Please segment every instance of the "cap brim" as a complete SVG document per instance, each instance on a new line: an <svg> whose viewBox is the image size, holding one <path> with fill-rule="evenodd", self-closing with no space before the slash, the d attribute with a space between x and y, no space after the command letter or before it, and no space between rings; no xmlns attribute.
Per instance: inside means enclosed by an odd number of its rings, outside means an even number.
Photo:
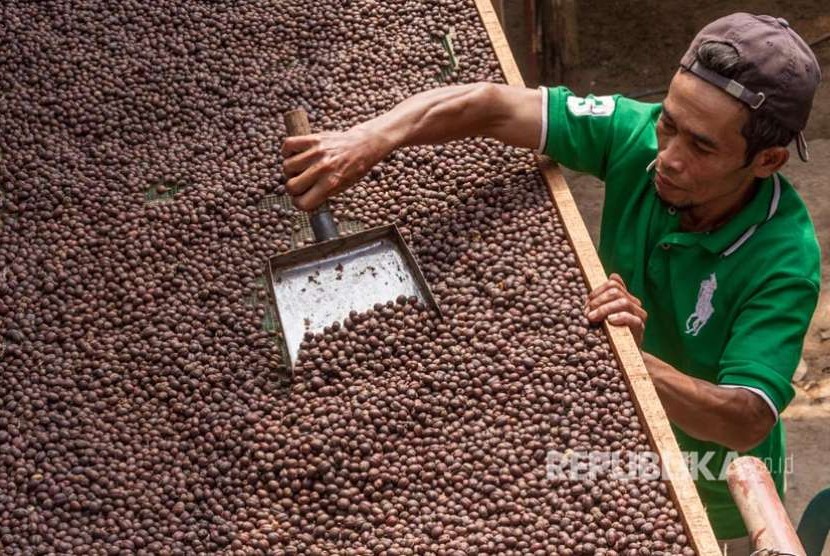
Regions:
<svg viewBox="0 0 830 556"><path fill-rule="evenodd" d="M809 162L809 154L805 137L803 131L797 134L796 139L796 145L799 156L803 162Z"/></svg>

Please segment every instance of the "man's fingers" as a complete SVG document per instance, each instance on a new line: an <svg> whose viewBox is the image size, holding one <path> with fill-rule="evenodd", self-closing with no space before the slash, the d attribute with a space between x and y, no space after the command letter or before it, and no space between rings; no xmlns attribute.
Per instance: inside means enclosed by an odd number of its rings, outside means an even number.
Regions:
<svg viewBox="0 0 830 556"><path fill-rule="evenodd" d="M588 300L592 300L606 291L612 288L620 289L620 285L617 281L608 280L590 292L588 296Z"/></svg>
<svg viewBox="0 0 830 556"><path fill-rule="evenodd" d="M599 304L607 301L615 297L627 297L636 305L641 306L642 302L631 294L622 286L616 281L609 281L600 286L590 293L587 300L587 307L594 308Z"/></svg>
<svg viewBox="0 0 830 556"><path fill-rule="evenodd" d="M284 160L283 167L284 172L287 177L293 177L299 175L310 166L319 160L321 154L318 149L310 148L292 155Z"/></svg>
<svg viewBox="0 0 830 556"><path fill-rule="evenodd" d="M607 281L590 292L588 298L590 299L595 297L610 288L619 288L624 291L628 291L622 278L616 273L612 273Z"/></svg>
<svg viewBox="0 0 830 556"><path fill-rule="evenodd" d="M626 312L622 312L618 313L613 313L606 318L610 324L617 326L627 326L633 335L635 340L638 345L642 342L645 326L644 320L637 316Z"/></svg>
<svg viewBox="0 0 830 556"><path fill-rule="evenodd" d="M625 296L625 292L619 288L615 282L612 282L610 287L606 288L595 296L593 298L589 298L586 308L587 312L593 310L604 304Z"/></svg>
<svg viewBox="0 0 830 556"><path fill-rule="evenodd" d="M299 209L308 212L314 210L326 200L329 195L329 191L325 184L317 181L313 186L300 196L295 196L292 200L295 206Z"/></svg>
<svg viewBox="0 0 830 556"><path fill-rule="evenodd" d="M598 322L604 319L614 313L627 312L637 316L645 321L647 317L646 311L626 297L621 297L608 302L588 312L587 317L591 322Z"/></svg>
<svg viewBox="0 0 830 556"><path fill-rule="evenodd" d="M628 292L621 278L618 274L611 274L610 279L590 292L587 298L585 310L586 313L602 304L607 302L616 297L626 297L633 303L638 306L642 306L642 302L637 298Z"/></svg>
<svg viewBox="0 0 830 556"><path fill-rule="evenodd" d="M609 280L617 282L625 288L627 289L623 280L620 275L616 273L612 273L609 277Z"/></svg>
<svg viewBox="0 0 830 556"><path fill-rule="evenodd" d="M310 167L306 169L303 173L288 180L285 186L288 193L295 197L299 196L307 192L325 173L327 166L323 161L318 161Z"/></svg>
<svg viewBox="0 0 830 556"><path fill-rule="evenodd" d="M623 298L618 298L601 305L587 313L588 320L592 322L599 322L603 320L610 314L625 311L629 309L631 305L627 299Z"/></svg>
<svg viewBox="0 0 830 556"><path fill-rule="evenodd" d="M642 342L645 325L648 315L639 299L629 293L622 278L617 273L612 273L607 281L589 294L585 310L586 316L590 322L596 323L606 320L612 325L629 327L638 345Z"/></svg>
<svg viewBox="0 0 830 556"><path fill-rule="evenodd" d="M282 144L281 151L283 158L290 158L293 154L301 152L317 144L319 140L318 135L306 135L302 136L287 137Z"/></svg>
<svg viewBox="0 0 830 556"><path fill-rule="evenodd" d="M644 328L643 320L639 316L626 312L619 312L608 315L607 319L609 323L618 326L627 326L637 328Z"/></svg>

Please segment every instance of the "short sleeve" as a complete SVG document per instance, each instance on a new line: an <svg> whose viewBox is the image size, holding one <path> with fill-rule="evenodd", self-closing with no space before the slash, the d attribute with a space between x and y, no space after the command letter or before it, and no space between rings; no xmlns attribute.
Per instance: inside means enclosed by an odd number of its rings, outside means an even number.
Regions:
<svg viewBox="0 0 830 556"><path fill-rule="evenodd" d="M805 278L779 278L765 284L762 290L748 298L734 323L725 349L721 358L717 383L723 386L744 387L757 393L780 414L794 397L794 389L790 383L801 356L803 341L818 300L818 286Z"/></svg>
<svg viewBox="0 0 830 556"><path fill-rule="evenodd" d="M615 121L619 96L595 96L577 97L569 89L562 87L543 89L543 103L548 112L543 118L544 144L540 146L540 151L564 166L574 170L589 173L603 180L608 162L609 152Z"/></svg>

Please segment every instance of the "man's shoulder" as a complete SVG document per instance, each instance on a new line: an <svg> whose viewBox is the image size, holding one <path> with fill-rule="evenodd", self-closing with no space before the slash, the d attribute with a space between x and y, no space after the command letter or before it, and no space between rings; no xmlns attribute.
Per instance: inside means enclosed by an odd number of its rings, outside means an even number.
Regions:
<svg viewBox="0 0 830 556"><path fill-rule="evenodd" d="M583 95L578 94L565 86L547 87L547 92L551 109L557 107L571 117L586 118L607 118L613 116L615 120L646 123L655 121L661 111L661 104L646 102L627 97L620 93L606 94L590 93Z"/></svg>
<svg viewBox="0 0 830 556"><path fill-rule="evenodd" d="M612 143L610 156L612 167L616 165L627 171L632 163L636 169L642 169L644 173L646 167L656 155L658 149L656 130L656 124L661 112L661 105L657 103L647 103L619 95L616 102L618 113L615 128L615 135ZM625 182L629 182L631 177L626 177Z"/></svg>
<svg viewBox="0 0 830 556"><path fill-rule="evenodd" d="M778 173L776 181L779 185L778 199L774 199L775 205L771 207L772 214L755 232L756 237L745 254L755 261L754 268L768 279L778 276L782 277L803 278L818 287L820 283L820 249L814 225L806 205L796 189L786 177Z"/></svg>
<svg viewBox="0 0 830 556"><path fill-rule="evenodd" d="M766 236L768 242L774 241L775 252L792 251L803 257L809 257L804 263L819 264L820 250L814 224L804 201L794 186L785 176L778 174L778 182L780 186L780 197L775 214L770 218L762 229L762 235Z"/></svg>
<svg viewBox="0 0 830 556"><path fill-rule="evenodd" d="M543 112L546 116L543 122L542 152L568 168L593 175L605 180L610 168L619 169L620 163L626 163L637 157L637 153L656 152L656 135L654 127L660 106L626 98L618 94L606 95L589 94L582 96L574 93L565 86L544 89Z"/></svg>

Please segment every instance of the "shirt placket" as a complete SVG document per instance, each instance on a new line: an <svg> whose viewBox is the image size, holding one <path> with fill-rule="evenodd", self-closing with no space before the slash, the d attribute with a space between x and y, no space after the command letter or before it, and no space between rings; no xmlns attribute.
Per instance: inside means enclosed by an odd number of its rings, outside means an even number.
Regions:
<svg viewBox="0 0 830 556"><path fill-rule="evenodd" d="M698 240L693 234L673 232L663 236L653 248L649 256L647 272L649 284L653 291L662 297L664 293L672 289L672 284L670 268L672 262L678 264L679 258L689 256L689 249L695 249Z"/></svg>

